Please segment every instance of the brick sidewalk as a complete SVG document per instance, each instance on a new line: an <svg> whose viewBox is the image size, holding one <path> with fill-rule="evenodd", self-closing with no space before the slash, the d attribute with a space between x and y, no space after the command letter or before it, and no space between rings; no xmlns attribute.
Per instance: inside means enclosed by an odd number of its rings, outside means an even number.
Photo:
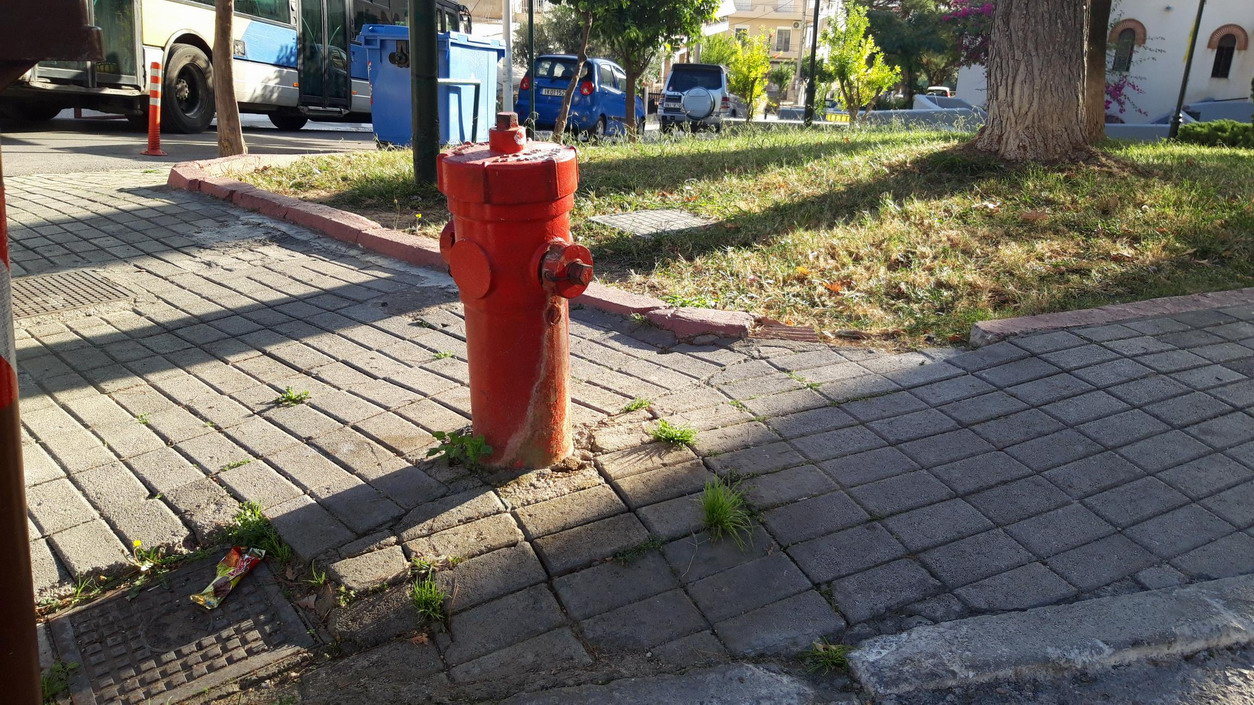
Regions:
<svg viewBox="0 0 1254 705"><path fill-rule="evenodd" d="M452 632L412 650L458 684L519 675L532 667L591 663L607 652L649 653L666 666L758 654L793 655L819 636L851 640L929 622L1254 571L1254 417L1254 307L1240 307L1030 336L963 354L947 351L887 355L799 343L678 344L669 333L589 310L576 312L572 343L577 423L597 426L582 470L532 473L511 483L422 461L432 431L461 427L469 416L463 326L449 278L333 246L298 228L237 211L200 196L159 188L163 174L130 173L10 180L16 274L91 270L136 292L136 298L76 312L20 319L18 333L33 553L41 591L64 590L74 577L117 567L129 542L193 545L230 518L240 500L258 501L303 559L318 558L354 588L392 577L413 557L457 556L465 561L439 575L453 594ZM703 535L696 498L715 473L739 477L761 521L745 551ZM388 616L373 637L354 632L350 613L337 623L366 646L415 626L404 595L394 590L359 601L354 610ZM701 429L693 447L667 448L647 443L655 417ZM286 409L271 404L284 387L312 392L309 404ZM635 396L653 400L652 410L616 415Z"/></svg>

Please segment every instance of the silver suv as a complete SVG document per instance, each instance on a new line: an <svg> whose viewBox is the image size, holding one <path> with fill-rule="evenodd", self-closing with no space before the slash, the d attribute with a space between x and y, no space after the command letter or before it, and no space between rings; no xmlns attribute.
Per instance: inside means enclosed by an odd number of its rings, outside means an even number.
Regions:
<svg viewBox="0 0 1254 705"><path fill-rule="evenodd" d="M659 121L662 132L668 132L678 124L687 124L694 128L704 126L721 128L724 118L749 118L748 111L743 101L729 91L727 69L721 65L686 63L673 65L663 92Z"/></svg>

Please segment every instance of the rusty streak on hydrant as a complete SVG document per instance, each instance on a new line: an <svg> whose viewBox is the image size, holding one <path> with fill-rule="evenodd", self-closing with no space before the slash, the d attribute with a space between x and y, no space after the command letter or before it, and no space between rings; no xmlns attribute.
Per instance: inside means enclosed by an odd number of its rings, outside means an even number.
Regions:
<svg viewBox="0 0 1254 705"><path fill-rule="evenodd" d="M493 449L489 465L514 468L551 466L573 451L569 418L569 300L581 294L593 278L592 257L587 248L574 244L570 232L570 214L579 177L575 149L549 142L529 142L514 113L499 113L487 144L463 144L438 158L438 186L447 197L452 219L441 235L440 249L458 287L465 310L473 428Z"/></svg>

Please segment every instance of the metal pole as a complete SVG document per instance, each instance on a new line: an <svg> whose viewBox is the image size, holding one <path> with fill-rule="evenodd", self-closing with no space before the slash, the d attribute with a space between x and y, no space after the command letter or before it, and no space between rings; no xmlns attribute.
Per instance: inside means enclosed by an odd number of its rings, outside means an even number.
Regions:
<svg viewBox="0 0 1254 705"><path fill-rule="evenodd" d="M504 59L505 67L502 91L501 111L512 111L514 107L513 82L512 17L512 0L502 0L502 37L504 48Z"/></svg>
<svg viewBox="0 0 1254 705"><path fill-rule="evenodd" d="M34 597L22 460L10 278L6 216L4 201L3 170L0 163L0 567L0 625L0 661L13 676L5 679L5 701L23 705L34 705L42 701L34 608Z"/></svg>
<svg viewBox="0 0 1254 705"><path fill-rule="evenodd" d="M535 36L534 27L535 21L534 0L528 0L528 50L529 64L527 68L527 72L534 72L536 63L535 46ZM526 122L529 133L534 134L538 114L535 108L536 104L536 81L533 75L529 88L529 113Z"/></svg>
<svg viewBox="0 0 1254 705"><path fill-rule="evenodd" d="M816 72L816 61L819 26L820 0L814 0L812 27L811 46L809 69L809 79L807 84L804 117L805 125L811 125L814 117L817 81Z"/></svg>
<svg viewBox="0 0 1254 705"><path fill-rule="evenodd" d="M437 179L436 163L439 150L438 75L437 18L435 0L410 0L410 59L411 63L413 148L414 171L416 182L434 184Z"/></svg>
<svg viewBox="0 0 1254 705"><path fill-rule="evenodd" d="M1198 9L1190 35L1186 56L1184 73L1174 112L1172 116L1168 137L1172 139L1177 138L1181 121L1181 116L1194 56L1194 51L1206 2L1206 0L1199 0Z"/></svg>

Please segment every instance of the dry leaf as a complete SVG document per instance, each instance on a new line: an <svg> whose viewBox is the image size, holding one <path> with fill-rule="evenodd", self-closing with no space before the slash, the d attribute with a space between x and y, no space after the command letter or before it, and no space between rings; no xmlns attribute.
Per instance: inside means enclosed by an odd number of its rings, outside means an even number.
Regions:
<svg viewBox="0 0 1254 705"><path fill-rule="evenodd" d="M1039 222L1049 219L1049 213L1042 211L1025 211L1020 214L1021 219L1026 222Z"/></svg>
<svg viewBox="0 0 1254 705"><path fill-rule="evenodd" d="M315 604L318 596L314 593L311 593L293 603L297 606L311 611L315 609Z"/></svg>
<svg viewBox="0 0 1254 705"><path fill-rule="evenodd" d="M830 292L838 294L844 292L844 287L841 283L835 282L832 282L825 284L825 288L829 290Z"/></svg>
<svg viewBox="0 0 1254 705"><path fill-rule="evenodd" d="M416 635L410 639L411 643L415 645L422 645L428 643L430 640L429 635L425 632Z"/></svg>

